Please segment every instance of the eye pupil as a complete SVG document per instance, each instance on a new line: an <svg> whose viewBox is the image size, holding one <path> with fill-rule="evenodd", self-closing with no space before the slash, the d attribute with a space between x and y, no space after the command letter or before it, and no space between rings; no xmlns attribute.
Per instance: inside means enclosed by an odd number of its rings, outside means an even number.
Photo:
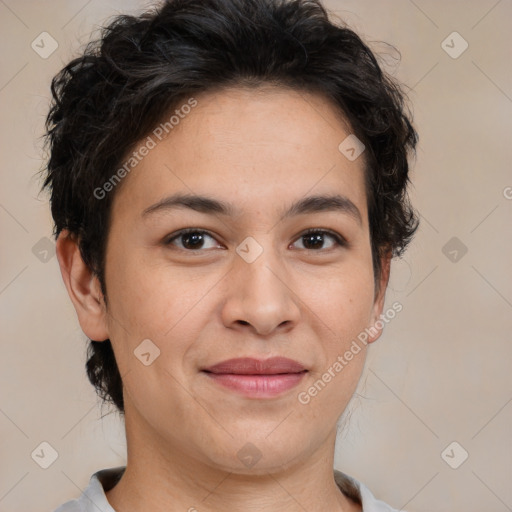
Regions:
<svg viewBox="0 0 512 512"><path fill-rule="evenodd" d="M313 240L313 242L312 247L308 247L309 243L304 244L308 248L317 248L322 246L323 244L323 235L321 234L308 234L303 236L305 240L309 239L310 241Z"/></svg>
<svg viewBox="0 0 512 512"><path fill-rule="evenodd" d="M203 239L203 235L197 232L192 232L194 233L188 233L182 234L182 240L184 241L183 245L188 248L195 249L196 249L201 246L204 241ZM185 242L185 240L191 241L190 240L194 240L190 245L189 242Z"/></svg>

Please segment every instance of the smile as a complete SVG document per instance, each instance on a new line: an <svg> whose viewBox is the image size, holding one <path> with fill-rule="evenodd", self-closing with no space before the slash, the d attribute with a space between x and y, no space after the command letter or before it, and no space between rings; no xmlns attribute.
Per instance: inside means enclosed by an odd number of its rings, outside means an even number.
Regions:
<svg viewBox="0 0 512 512"><path fill-rule="evenodd" d="M225 388L239 393L247 397L254 398L268 398L277 396L297 386L307 372L306 370L296 373L272 374L266 375L244 374L214 373L203 371L208 377L221 386Z"/></svg>

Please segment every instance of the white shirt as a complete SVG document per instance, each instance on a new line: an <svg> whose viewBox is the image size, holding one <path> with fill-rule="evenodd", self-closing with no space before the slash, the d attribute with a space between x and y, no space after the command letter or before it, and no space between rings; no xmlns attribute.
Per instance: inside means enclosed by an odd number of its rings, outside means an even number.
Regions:
<svg viewBox="0 0 512 512"><path fill-rule="evenodd" d="M92 475L88 485L79 498L66 502L53 512L115 512L106 497L105 493L117 484L125 470L125 466L100 470ZM391 507L382 501L376 499L370 491L365 485L353 478L335 469L334 472L335 481L344 494L362 505L363 512L399 512Z"/></svg>

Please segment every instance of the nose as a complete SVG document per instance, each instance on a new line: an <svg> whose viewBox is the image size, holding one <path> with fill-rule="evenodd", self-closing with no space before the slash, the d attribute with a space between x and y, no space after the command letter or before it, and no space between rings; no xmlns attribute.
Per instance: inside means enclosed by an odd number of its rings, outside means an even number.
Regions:
<svg viewBox="0 0 512 512"><path fill-rule="evenodd" d="M249 330L261 336L266 336L271 334L277 329L287 332L297 324L300 316L299 299L293 289L293 283L286 266L273 255L271 249L265 249L261 255L253 262L249 263L237 255L233 264L233 268L226 278L226 299L223 304L222 317L225 326L232 329Z"/></svg>

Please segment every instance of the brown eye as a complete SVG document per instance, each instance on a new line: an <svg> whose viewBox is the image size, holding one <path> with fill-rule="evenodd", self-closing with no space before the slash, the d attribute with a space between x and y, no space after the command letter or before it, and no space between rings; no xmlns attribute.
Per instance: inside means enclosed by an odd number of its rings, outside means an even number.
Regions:
<svg viewBox="0 0 512 512"><path fill-rule="evenodd" d="M325 249L324 245L326 239L334 240L334 244L326 249L331 249L336 246L340 246L343 247L347 245L345 239L340 235L334 232L328 231L327 230L311 229L302 234L301 235L298 240L303 240L304 249L309 250L317 251L323 249Z"/></svg>
<svg viewBox="0 0 512 512"><path fill-rule="evenodd" d="M191 251L204 249L205 242L208 238L215 240L212 236L205 231L197 229L185 229L187 230L182 230L165 241L165 245L175 245L174 242L177 241L181 242L181 246L178 245L178 248L182 250Z"/></svg>

